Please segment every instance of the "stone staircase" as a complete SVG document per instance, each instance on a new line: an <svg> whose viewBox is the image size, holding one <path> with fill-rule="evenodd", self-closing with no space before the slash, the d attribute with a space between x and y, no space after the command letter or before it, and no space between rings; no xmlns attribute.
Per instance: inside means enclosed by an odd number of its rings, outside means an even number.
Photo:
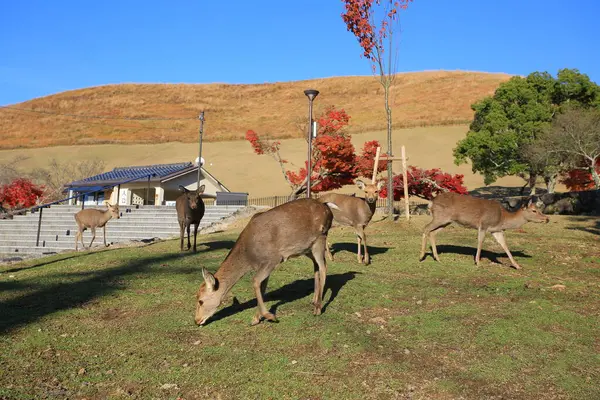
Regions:
<svg viewBox="0 0 600 400"><path fill-rule="evenodd" d="M37 230L39 217L39 212L16 216L11 220L0 220L0 255L4 257L11 256L39 256L61 252L67 250L74 250L74 243L77 230L77 225L74 219L74 214L80 210L80 206L56 205L43 209L39 243L36 247ZM156 238L164 239L179 237L179 226L175 207L169 206L120 206L121 218L117 220L112 218L107 224L107 243L115 243ZM243 206L206 206L206 211L200 225L200 229L231 215ZM103 228L98 228L96 232L96 238L92 247L103 246ZM87 229L84 233L84 243L88 246L91 239L91 231Z"/></svg>

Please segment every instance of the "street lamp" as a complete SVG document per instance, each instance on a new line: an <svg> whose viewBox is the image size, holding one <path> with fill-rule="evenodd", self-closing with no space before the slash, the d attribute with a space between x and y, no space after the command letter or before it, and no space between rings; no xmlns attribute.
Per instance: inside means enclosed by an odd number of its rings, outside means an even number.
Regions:
<svg viewBox="0 0 600 400"><path fill-rule="evenodd" d="M200 115L199 116L200 123L199 134L199 148L198 165L197 186L198 189L200 186L201 173L202 161L202 145L203 129L203 125L205 120L204 115L204 111L201 111Z"/></svg>
<svg viewBox="0 0 600 400"><path fill-rule="evenodd" d="M310 198L311 190L311 183L310 181L312 169L312 136L313 130L312 109L313 101L319 93L319 91L312 89L308 89L303 92L307 96L309 100L308 130L308 153L307 160L308 158L307 167L307 198Z"/></svg>

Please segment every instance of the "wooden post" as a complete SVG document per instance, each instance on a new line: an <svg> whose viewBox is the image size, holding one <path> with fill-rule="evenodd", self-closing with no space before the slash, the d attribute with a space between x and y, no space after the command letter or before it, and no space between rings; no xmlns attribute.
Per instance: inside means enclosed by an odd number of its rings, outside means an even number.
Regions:
<svg viewBox="0 0 600 400"><path fill-rule="evenodd" d="M405 207L406 219L408 220L410 219L409 206L408 186L407 177L407 168L405 148L404 144L401 148L401 153L403 173L404 198L405 202Z"/></svg>
<svg viewBox="0 0 600 400"><path fill-rule="evenodd" d="M380 156L380 152L381 148L379 147L377 147L374 165L373 170L372 180L372 184L375 184L379 160Z"/></svg>

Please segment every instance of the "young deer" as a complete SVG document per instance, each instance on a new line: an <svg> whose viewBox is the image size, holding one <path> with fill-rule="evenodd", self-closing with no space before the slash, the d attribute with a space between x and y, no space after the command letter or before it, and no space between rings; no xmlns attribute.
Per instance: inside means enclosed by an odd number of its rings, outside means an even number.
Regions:
<svg viewBox="0 0 600 400"><path fill-rule="evenodd" d="M190 236L190 226L194 224L194 239L193 252L196 252L197 233L200 222L204 215L205 211L205 206L201 197L201 196L205 189L205 185L201 185L196 191L191 191L180 185L179 188L183 193L176 200L176 208L180 230L180 250L184 251L183 245L186 229L188 242L187 245L187 250L191 249Z"/></svg>
<svg viewBox="0 0 600 400"><path fill-rule="evenodd" d="M359 263L370 264L370 259L364 230L372 218L376 208L376 204L380 190L384 183L380 181L376 184L367 183L357 180L356 184L365 194L365 198L361 198L347 195L332 193L327 194L320 197L318 201L325 202L333 202L338 206L339 210L333 210L334 221L341 225L352 226L355 230L357 237L358 245L357 258ZM327 254L333 262L333 256L330 251L329 244L327 242ZM361 240L364 247L364 260L361 254Z"/></svg>
<svg viewBox="0 0 600 400"><path fill-rule="evenodd" d="M455 193L447 192L436 196L430 205L433 219L424 229L423 233L420 260L424 260L428 236L435 260L440 261L437 251L434 234L453 222L478 230L478 243L475 261L478 266L480 258L482 244L486 233L490 232L506 253L515 269L521 268L512 256L507 246L504 235L504 229L516 229L528 222L549 222L549 218L538 210L530 198L527 205L515 212L508 212L499 202Z"/></svg>
<svg viewBox="0 0 600 400"><path fill-rule="evenodd" d="M75 238L75 250L78 251L78 240L80 239L83 247L85 250L85 245L83 241L83 232L89 228L92 233L92 238L88 248L90 248L96 236L96 228L101 227L103 228L104 240L104 245L108 246L106 242L106 223L113 218L119 219L120 217L118 205L111 205L107 200L105 203L108 208L107 210L87 209L82 210L76 213L74 217L78 226L78 231Z"/></svg>
<svg viewBox="0 0 600 400"><path fill-rule="evenodd" d="M258 304L258 310L252 321L252 325L258 324L263 318L272 321L277 321L275 315L267 311L263 299L269 276L277 265L291 257L305 255L313 261L314 271L314 292L313 303L315 316L320 314L327 269L325 258L326 236L331 225L333 216L329 207L335 207L335 204L324 204L312 199L299 199L276 207L253 216L242 232L231 250L214 275L204 268L202 270L204 280L197 293L195 320L198 325L204 324L216 311L224 297L240 278L249 271L254 270L253 285Z"/></svg>

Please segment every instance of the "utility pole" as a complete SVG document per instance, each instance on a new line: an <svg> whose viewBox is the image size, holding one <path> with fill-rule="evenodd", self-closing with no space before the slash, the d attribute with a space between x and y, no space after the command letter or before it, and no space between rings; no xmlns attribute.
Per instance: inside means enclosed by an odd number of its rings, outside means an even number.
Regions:
<svg viewBox="0 0 600 400"><path fill-rule="evenodd" d="M312 147L313 125L313 101L315 97L319 94L319 91L312 89L308 89L303 92L309 98L309 104L308 127L307 125L308 133L308 144L307 167L307 198L311 198L311 183L312 161Z"/></svg>
<svg viewBox="0 0 600 400"><path fill-rule="evenodd" d="M200 123L199 132L199 146L198 167L197 184L197 188L201 187L200 186L201 175L202 159L202 150L203 128L204 122L205 120L204 115L204 111L201 111L201 112L199 116Z"/></svg>

